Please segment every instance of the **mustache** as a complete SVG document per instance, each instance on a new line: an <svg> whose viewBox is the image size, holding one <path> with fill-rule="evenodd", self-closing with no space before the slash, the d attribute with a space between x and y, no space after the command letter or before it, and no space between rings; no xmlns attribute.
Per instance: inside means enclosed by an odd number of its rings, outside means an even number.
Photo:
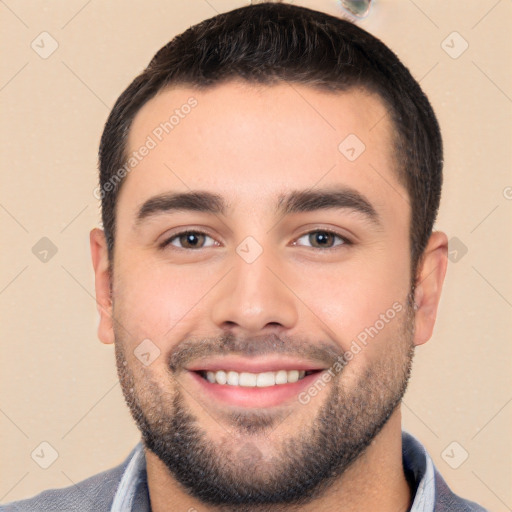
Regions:
<svg viewBox="0 0 512 512"><path fill-rule="evenodd" d="M258 356L279 355L310 359L325 364L328 368L343 354L343 350L335 344L326 340L313 342L309 340L271 334L240 338L231 333L227 333L220 336L210 338L188 339L177 345L168 356L168 367L174 372L181 370L187 365L200 358L233 355L241 356L250 358Z"/></svg>

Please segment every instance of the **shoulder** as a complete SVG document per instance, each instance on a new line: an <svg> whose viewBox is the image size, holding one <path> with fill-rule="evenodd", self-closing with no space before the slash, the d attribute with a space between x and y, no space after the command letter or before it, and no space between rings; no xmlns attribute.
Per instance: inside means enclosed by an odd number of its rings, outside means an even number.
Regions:
<svg viewBox="0 0 512 512"><path fill-rule="evenodd" d="M104 471L66 488L46 490L31 498L0 505L0 512L32 512L36 511L55 512L60 511L75 512L96 512L109 511L120 481L128 463L136 449L135 447L127 458L119 465L111 469Z"/></svg>
<svg viewBox="0 0 512 512"><path fill-rule="evenodd" d="M487 510L476 503L462 498L454 493L450 489L436 468L435 471L435 490L436 496L434 512L450 512L454 511L459 512L488 512Z"/></svg>
<svg viewBox="0 0 512 512"><path fill-rule="evenodd" d="M450 489L433 462L422 443L412 435L402 429L402 444L404 469L410 472L414 481L416 482L417 490L421 495L418 499L418 510L424 510L425 508L434 512L488 512L483 507L471 501L464 499L457 495ZM421 501L421 508L419 504Z"/></svg>

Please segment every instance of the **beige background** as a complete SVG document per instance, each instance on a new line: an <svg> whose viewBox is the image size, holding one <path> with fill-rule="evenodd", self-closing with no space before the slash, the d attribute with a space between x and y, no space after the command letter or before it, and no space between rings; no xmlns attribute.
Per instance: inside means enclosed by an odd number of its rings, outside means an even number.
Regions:
<svg viewBox="0 0 512 512"><path fill-rule="evenodd" d="M197 21L248 3L242 0L144 1L4 1L0 2L2 55L0 74L2 182L0 202L2 237L0 292L2 335L0 420L2 464L0 487L0 502L27 497L49 487L64 487L120 463L139 438L125 405L115 373L113 347L101 345L96 336L97 317L88 242L88 231L99 222L99 205L95 198L97 149L102 127L115 99L162 45ZM512 511L511 437L512 235L511 114L512 110L511 27L512 3L508 0L435 1L425 0L380 0L362 25L396 51L422 85L438 114L446 147L445 183L437 228L449 234L452 253L433 339L417 350L411 385L404 399L403 425L424 443L449 485L458 493L496 511ZM42 469L30 455L45 440L60 454L48 469ZM31 250L42 237L50 238L58 252L42 263ZM294 1L333 14L339 13L336 1ZM31 48L32 40L39 53L51 49L49 36L38 36L45 30L59 43L56 51L45 60ZM470 457L456 469L451 468L465 453Z"/></svg>

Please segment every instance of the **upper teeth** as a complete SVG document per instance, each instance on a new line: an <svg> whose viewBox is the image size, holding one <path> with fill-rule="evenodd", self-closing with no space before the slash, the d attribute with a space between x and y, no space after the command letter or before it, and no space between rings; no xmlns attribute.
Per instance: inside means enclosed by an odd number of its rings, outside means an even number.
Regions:
<svg viewBox="0 0 512 512"><path fill-rule="evenodd" d="M206 371L206 378L210 383L226 384L234 386L255 387L266 387L280 384L293 383L301 379L305 376L305 371L293 370L288 371L282 370L275 372L265 372L256 374L247 372L225 371L221 370L216 372L210 371Z"/></svg>

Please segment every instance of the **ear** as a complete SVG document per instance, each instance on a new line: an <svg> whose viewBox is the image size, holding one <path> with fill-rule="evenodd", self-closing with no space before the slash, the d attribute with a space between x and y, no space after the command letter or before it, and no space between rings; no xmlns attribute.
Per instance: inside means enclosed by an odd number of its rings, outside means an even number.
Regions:
<svg viewBox="0 0 512 512"><path fill-rule="evenodd" d="M420 345L426 342L431 338L435 322L443 284L447 267L448 243L448 239L445 233L441 232L433 232L424 251L416 279L415 302L418 308L415 314L415 328L414 345Z"/></svg>
<svg viewBox="0 0 512 512"><path fill-rule="evenodd" d="M111 282L111 278L109 270L109 264L107 246L104 231L98 228L94 228L90 233L90 244L92 260L95 276L95 288L97 308L100 318L98 329L98 336L101 341L106 344L114 343L114 336L112 314L112 303L110 290Z"/></svg>

